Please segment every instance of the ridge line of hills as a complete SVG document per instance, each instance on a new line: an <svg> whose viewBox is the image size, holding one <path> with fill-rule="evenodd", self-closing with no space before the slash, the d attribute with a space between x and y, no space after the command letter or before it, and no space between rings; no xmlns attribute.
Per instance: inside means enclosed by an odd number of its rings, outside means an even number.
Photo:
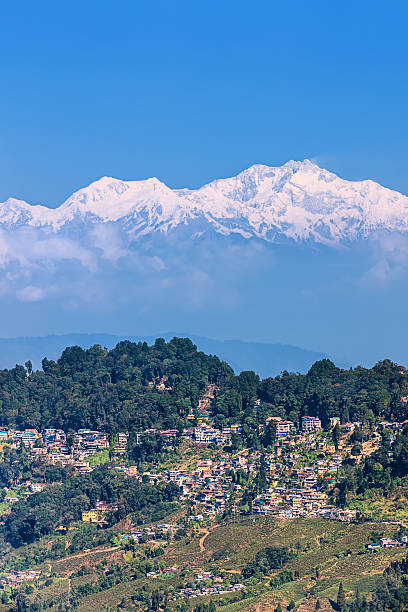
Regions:
<svg viewBox="0 0 408 612"><path fill-rule="evenodd" d="M67 346L79 345L83 348L88 348L95 344L99 344L109 349L113 348L120 340L129 340L133 342L145 341L151 345L157 337L162 337L167 341L174 337L188 337L197 345L198 349L208 354L214 354L228 363L236 373L246 370L253 370L262 377L274 376L280 374L284 370L304 373L308 371L314 362L329 357L327 354L290 345L275 343L248 342L237 340L217 340L192 334L183 333L167 332L168 333L145 336L127 335L119 335L104 333L78 333L32 337L0 338L0 368L13 368L17 363L24 364L29 358L35 369L41 368L41 359L45 358L56 360ZM347 368L348 365L335 360L340 367Z"/></svg>

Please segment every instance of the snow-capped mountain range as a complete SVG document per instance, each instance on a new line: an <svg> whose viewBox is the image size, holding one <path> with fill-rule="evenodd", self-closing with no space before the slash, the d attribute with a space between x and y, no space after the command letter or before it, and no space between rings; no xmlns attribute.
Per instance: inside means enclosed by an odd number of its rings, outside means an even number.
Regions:
<svg viewBox="0 0 408 612"><path fill-rule="evenodd" d="M344 362L370 362L388 355L406 364L407 335L404 326L408 289L408 197L370 181L349 182L307 160L291 161L278 168L257 164L231 178L216 180L198 189L172 189L155 178L139 181L125 181L105 177L80 190L55 209L10 198L0 206L0 336L31 336L101 330L119 335L149 335L158 330L179 329L201 337L234 338L309 347L341 355Z"/></svg>
<svg viewBox="0 0 408 612"><path fill-rule="evenodd" d="M367 237L380 230L408 232L408 197L369 180L359 181L347 181L305 159L305 162L290 161L279 167L255 165L231 178L216 180L198 189L171 189L156 178L138 181L126 181L104 177L75 193L56 209L34 205L12 198L0 204L0 226L4 231L27 227L40 228L48 233L68 232L71 226L115 223L133 240L158 232L165 234L180 227L192 226L192 237L211 230L223 235L238 234L245 238L257 237L272 243L280 238L331 244Z"/></svg>

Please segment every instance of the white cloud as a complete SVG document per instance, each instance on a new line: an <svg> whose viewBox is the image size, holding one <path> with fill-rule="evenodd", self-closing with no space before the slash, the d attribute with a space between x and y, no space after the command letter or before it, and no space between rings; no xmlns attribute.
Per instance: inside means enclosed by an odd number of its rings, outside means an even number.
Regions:
<svg viewBox="0 0 408 612"><path fill-rule="evenodd" d="M18 299L24 302L35 302L43 300L46 296L46 292L43 288L34 286L32 285L28 285L22 289L17 291L16 295L17 295Z"/></svg>
<svg viewBox="0 0 408 612"><path fill-rule="evenodd" d="M362 284L372 285L375 289L387 288L391 282L402 278L408 275L408 240L405 236L394 233L379 236L374 243L374 249L373 254L374 262L364 275L362 279Z"/></svg>
<svg viewBox="0 0 408 612"><path fill-rule="evenodd" d="M117 228L107 224L100 224L93 228L90 234L93 241L93 246L102 250L104 259L107 259L115 263L121 258L126 256L129 252L125 247L124 249L123 241L120 233Z"/></svg>
<svg viewBox="0 0 408 612"><path fill-rule="evenodd" d="M64 260L72 260L80 262L85 267L92 270L96 270L96 258L94 254L80 245L79 243L69 238L52 236L40 230L28 228L24 228L10 232L0 231L0 265L4 268L14 262L27 269L39 266L44 267L48 267L53 266L56 262Z"/></svg>

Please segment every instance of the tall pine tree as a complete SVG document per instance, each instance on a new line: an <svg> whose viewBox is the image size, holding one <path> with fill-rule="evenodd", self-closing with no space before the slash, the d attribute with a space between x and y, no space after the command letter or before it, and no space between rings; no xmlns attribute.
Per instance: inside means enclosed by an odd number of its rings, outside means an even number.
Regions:
<svg viewBox="0 0 408 612"><path fill-rule="evenodd" d="M337 605L339 610L344 610L346 602L345 594L342 582L340 582L340 583L337 595Z"/></svg>

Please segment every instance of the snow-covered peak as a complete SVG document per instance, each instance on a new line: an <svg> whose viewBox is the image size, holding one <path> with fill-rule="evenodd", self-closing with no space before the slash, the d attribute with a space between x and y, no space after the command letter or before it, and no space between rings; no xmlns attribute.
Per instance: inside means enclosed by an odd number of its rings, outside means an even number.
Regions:
<svg viewBox="0 0 408 612"><path fill-rule="evenodd" d="M7 227L10 226L18 226L30 224L35 220L41 218L45 219L51 210L44 206L38 205L31 205L24 201L14 198L9 198L4 202L0 204L0 224Z"/></svg>
<svg viewBox="0 0 408 612"><path fill-rule="evenodd" d="M10 229L23 226L46 227L52 231L69 231L71 223L79 221L84 225L110 222L119 224L132 238L157 232L166 233L182 225L187 227L194 222L194 236L210 229L224 235L238 232L244 237L257 237L271 242L281 236L297 240L308 240L330 243L365 237L377 230L408 232L408 197L369 180L359 181L347 181L324 169L309 160L299 161L291 160L279 167L256 164L230 178L215 180L198 189L171 189L155 177L139 181L125 181L105 176L74 193L57 209L29 205L25 202L11 198L0 205L0 226Z"/></svg>
<svg viewBox="0 0 408 612"><path fill-rule="evenodd" d="M201 195L203 193L216 192L236 202L247 202L256 198L264 199L282 191L287 184L312 184L322 179L328 182L330 178L335 176L308 160L300 161L291 160L279 167L272 167L260 164L254 165L231 178L216 180L202 187L197 193Z"/></svg>
<svg viewBox="0 0 408 612"><path fill-rule="evenodd" d="M93 182L86 187L79 190L72 195L67 201L77 201L78 203L87 204L88 202L104 200L107 197L114 198L118 198L129 188L126 182L110 177L105 176Z"/></svg>
<svg viewBox="0 0 408 612"><path fill-rule="evenodd" d="M155 177L138 181L124 181L109 177L103 177L88 186L76 192L57 209L55 221L59 225L63 224L68 220L77 217L91 216L106 221L116 221L135 211L141 204L164 202L168 204L174 199L173 191Z"/></svg>

